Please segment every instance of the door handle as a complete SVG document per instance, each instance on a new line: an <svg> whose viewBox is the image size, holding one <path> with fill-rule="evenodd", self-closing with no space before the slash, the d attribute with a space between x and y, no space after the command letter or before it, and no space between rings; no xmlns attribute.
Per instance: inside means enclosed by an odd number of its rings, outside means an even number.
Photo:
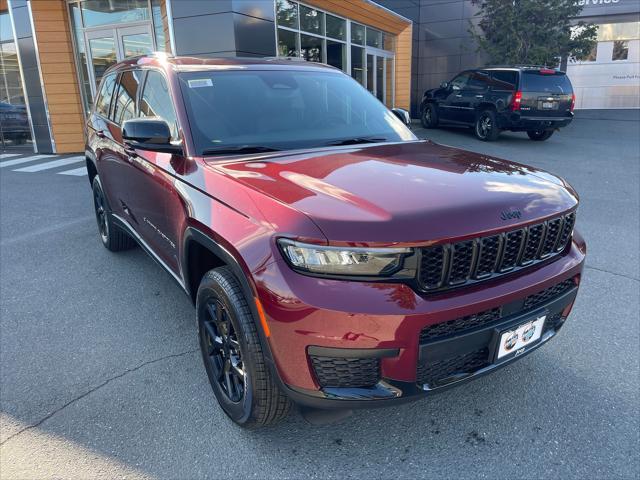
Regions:
<svg viewBox="0 0 640 480"><path fill-rule="evenodd" d="M100 138L106 138L106 135L103 130L97 130L96 132L96 136L98 136Z"/></svg>
<svg viewBox="0 0 640 480"><path fill-rule="evenodd" d="M458 98L462 97L462 95L460 94L456 94L455 97Z"/></svg>
<svg viewBox="0 0 640 480"><path fill-rule="evenodd" d="M474 97L478 98L482 98L485 96L481 95L477 95Z"/></svg>

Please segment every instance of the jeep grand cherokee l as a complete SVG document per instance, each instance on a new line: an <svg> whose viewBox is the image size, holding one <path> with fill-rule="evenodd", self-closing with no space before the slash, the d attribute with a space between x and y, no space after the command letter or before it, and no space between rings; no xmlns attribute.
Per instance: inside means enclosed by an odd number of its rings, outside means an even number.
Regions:
<svg viewBox="0 0 640 480"><path fill-rule="evenodd" d="M573 306L585 256L585 243L574 229L579 196L564 180L534 168L417 139L398 117L347 75L326 65L282 60L177 58L154 55L121 62L106 72L87 124L87 161L100 237L105 247L115 252L138 244L165 268L195 304L199 339L205 369L220 407L237 423L251 428L271 423L285 415L293 402L316 409L347 409L379 406L415 399L490 372L538 348L556 335Z"/></svg>
<svg viewBox="0 0 640 480"><path fill-rule="evenodd" d="M462 72L449 82L444 82L439 88L428 90L424 94L420 108L422 125L426 128L435 128L439 125L464 126L472 126L478 139L485 141L496 140L502 130L527 133L530 139L537 141L544 141L551 137L555 130L566 126L572 121L575 98L570 80L564 72L552 69L536 67L516 67L512 68L489 68Z"/></svg>

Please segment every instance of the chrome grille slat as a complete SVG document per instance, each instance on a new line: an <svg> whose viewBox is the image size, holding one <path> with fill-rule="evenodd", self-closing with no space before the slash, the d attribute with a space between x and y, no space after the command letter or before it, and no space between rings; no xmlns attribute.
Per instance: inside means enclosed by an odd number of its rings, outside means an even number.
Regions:
<svg viewBox="0 0 640 480"><path fill-rule="evenodd" d="M521 268L536 264L558 254L565 249L571 238L575 221L575 211L568 214L522 228L510 230L500 234L476 238L448 244L441 244L421 249L421 259L417 279L418 287L427 292L445 290L503 275Z"/></svg>

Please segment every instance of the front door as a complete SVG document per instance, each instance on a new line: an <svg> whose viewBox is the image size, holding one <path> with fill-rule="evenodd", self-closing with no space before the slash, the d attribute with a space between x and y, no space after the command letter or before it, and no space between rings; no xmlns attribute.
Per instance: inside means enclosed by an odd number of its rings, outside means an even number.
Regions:
<svg viewBox="0 0 640 480"><path fill-rule="evenodd" d="M131 26L102 28L85 31L86 43L88 52L89 74L92 86L92 92L94 96L97 88L104 73L110 66L126 58L150 53L154 50L153 39L150 25L145 24Z"/></svg>

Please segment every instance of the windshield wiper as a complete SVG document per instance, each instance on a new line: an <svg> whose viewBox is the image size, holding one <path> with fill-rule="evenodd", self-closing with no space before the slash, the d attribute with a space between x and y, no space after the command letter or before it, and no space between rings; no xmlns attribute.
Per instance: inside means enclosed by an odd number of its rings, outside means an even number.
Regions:
<svg viewBox="0 0 640 480"><path fill-rule="evenodd" d="M386 141L387 139L383 137L353 137L355 138L350 138L338 140L326 143L324 146L333 146L350 145L370 143L378 143Z"/></svg>
<svg viewBox="0 0 640 480"><path fill-rule="evenodd" d="M257 145L239 145L235 146L222 146L218 148L214 148L206 149L202 152L202 155L236 154L249 153L258 153L279 151L280 149L272 147Z"/></svg>

